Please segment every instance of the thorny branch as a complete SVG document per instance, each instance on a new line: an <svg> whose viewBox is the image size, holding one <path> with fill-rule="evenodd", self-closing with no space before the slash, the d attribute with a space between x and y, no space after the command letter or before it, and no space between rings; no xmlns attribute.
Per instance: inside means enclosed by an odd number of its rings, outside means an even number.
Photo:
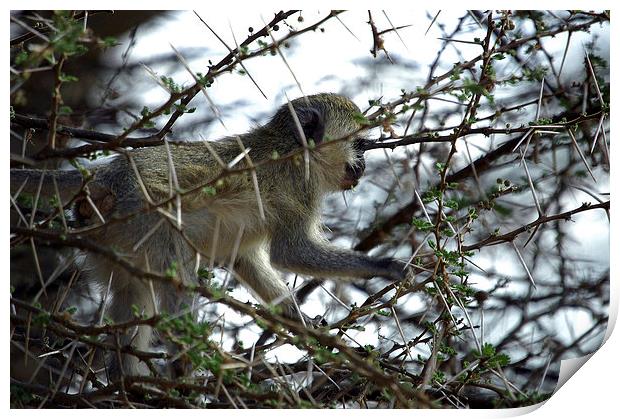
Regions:
<svg viewBox="0 0 620 419"><path fill-rule="evenodd" d="M21 221L11 225L11 241L17 261L21 243L30 244L37 284L34 298L21 284L11 290L11 353L21 353L26 378L11 377L12 399L17 406L92 407L495 407L519 406L544 400L557 377L556 363L566 356L584 355L595 348L604 330L607 316L609 269L588 263L589 255L574 252L569 221L577 214L596 215L599 208L609 214L610 202L603 186L597 187L581 175L587 169L605 186L609 167L608 86L603 61L588 44L581 72L567 76L564 59L576 36L609 23L608 13L575 11L558 13L491 11L466 13L448 34L439 13L428 14L430 31L441 31L442 45L421 87L410 86L370 102L364 128L380 135L364 144L368 153L381 149L389 157L367 171L366 182L387 197L361 209L356 220L352 210L339 212L330 204L329 223L332 238L349 237L357 230L355 250L382 253L393 247L408 263L414 276L404 283L388 283L380 279L343 285L316 279L300 285L297 276L289 285L302 299L319 292L325 323L314 329L282 317L274 310L231 297L210 271L199 285L185 285L173 270L162 272L139 268L130 257L89 240L88 233L156 210L196 252L196 263L210 259L186 237L183 222L170 211L181 197L198 192L222 179L299 156L302 150L267 161L252 161L248 168L224 168L220 174L127 216L88 226L74 226L55 205L52 212L12 197L12 207ZM301 11L278 12L263 28L250 34L200 77L186 89L170 89L168 98L153 110L144 111L128 128L104 131L76 128L60 117L63 57L47 70L54 72L54 99L47 118L24 112L11 115L12 130L46 131L49 146L30 156L13 154L15 163L41 163L53 158L94 157L100 152L162 145L195 96L214 81L254 58L279 51L279 47L323 26L344 12L334 11L297 30L287 21L297 14L299 23L305 22ZM60 281L68 264L52 263L51 273L44 263L47 251L80 249L110 260L149 287L158 282L172 283L179 292L197 296L196 305L171 318L165 312L113 324L105 319L107 300L99 293L73 286L77 272L67 284ZM380 49L395 68L406 58L392 51L386 40L408 25L384 24L378 14L363 15L375 59ZM147 365L152 375L109 378L101 354L133 354ZM107 338L147 325L160 331L161 350L145 352ZM502 244L513 244L521 263L518 275L498 271L491 259L505 257ZM50 40L56 28L43 20L40 27L11 39L11 46ZM594 321L587 330L576 333L570 323L571 308L587 311ZM193 367L194 373L172 380L161 366L182 362ZM261 347L247 347L247 333L260 334L266 328L276 337ZM296 362L281 362L274 355L281 347L295 347L303 353ZM75 293L84 293L96 308L94 315L73 306ZM277 25L289 27L289 33L252 49L253 43L276 32ZM548 49L546 40L566 35L566 47L559 55ZM138 133L163 114L170 115L152 135ZM560 312L567 320L564 334L549 330L549 317L559 322ZM66 149L56 140L57 134L88 142ZM510 330L496 330L509 311L515 313ZM362 344L358 334L377 330L373 345ZM352 201L373 197L362 184ZM448 49L456 48L460 62L448 61ZM175 342L180 351L164 351L164 342ZM539 73L545 59L554 77ZM184 315L196 311L202 313L200 323ZM243 317L240 322L224 314L231 309ZM352 289L366 296L357 305ZM576 194L585 193L597 203L586 202ZM534 276L536 288L521 279ZM76 21L88 14L73 13ZM459 50L465 44L477 51ZM501 89L510 99L499 99ZM19 398L25 390L32 398ZM536 275L543 268L545 280Z"/></svg>

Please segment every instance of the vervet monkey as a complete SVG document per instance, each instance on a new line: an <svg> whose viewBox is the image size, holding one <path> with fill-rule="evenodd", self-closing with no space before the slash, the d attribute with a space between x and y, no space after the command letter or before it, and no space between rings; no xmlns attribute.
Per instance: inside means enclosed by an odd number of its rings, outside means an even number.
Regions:
<svg viewBox="0 0 620 419"><path fill-rule="evenodd" d="M347 98L336 94L318 94L291 101L297 123L288 104L281 107L268 123L245 134L207 143L194 142L136 149L118 157L95 171L93 179L88 183L91 199L98 208L94 210L83 201L77 204L76 216L95 222L102 217L108 222L91 232L89 238L102 246L111 247L136 267L162 273L174 266L177 277L187 283L196 283L196 248L204 255L214 257L216 265L227 266L235 251L234 271L240 281L251 288L263 303L280 302L284 315L293 318L298 317L288 288L275 268L301 274L332 277L370 278L378 276L396 280L404 279L404 264L391 258L378 258L330 245L322 235L320 219L322 200L327 193L355 186L365 167L361 138L336 141L360 130L360 109ZM105 314L118 323L133 318L132 306L136 306L148 317L158 311L177 312L181 303L189 303L169 284L153 280L155 302L148 284L97 253L87 253L81 265L90 280L104 291L110 282L112 297ZM152 202L160 202L174 195L176 186L181 191L189 191L223 174L223 166L245 152L249 153L234 168L249 167L249 164L276 160L255 167L258 194L255 188L251 170L226 175L209 187L181 195L181 236L176 219L177 209L161 206L173 216L168 217L154 210ZM56 177L63 202L79 191L84 181L78 171L55 171L47 173L47 178ZM11 181L13 190L27 180L27 190L35 191L42 173L25 170L11 170ZM124 336L122 342L143 350L148 348L152 333L150 327L140 326L135 336ZM121 365L125 374L142 374L137 358L126 354ZM291 158L280 158L302 148L310 146L308 168L302 152ZM49 196L56 189L46 180L43 188Z"/></svg>

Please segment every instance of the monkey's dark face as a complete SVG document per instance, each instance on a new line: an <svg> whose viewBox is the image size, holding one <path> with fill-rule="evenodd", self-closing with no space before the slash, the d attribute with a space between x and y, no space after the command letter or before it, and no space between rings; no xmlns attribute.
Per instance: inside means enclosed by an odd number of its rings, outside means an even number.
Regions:
<svg viewBox="0 0 620 419"><path fill-rule="evenodd" d="M280 135L284 134L286 138L296 139L289 145L295 149L306 147L310 139L314 145L322 145L323 141L338 140L332 144L315 149L316 167L322 172L323 186L323 191L347 190L356 186L365 170L365 162L364 155L366 140L362 138L357 138L351 141L343 141L347 137L360 133L362 127L358 121L361 114L360 109L346 97L334 94L318 94L296 99L288 104L281 107L267 125L267 129ZM293 150L282 150L288 152Z"/></svg>
<svg viewBox="0 0 620 419"><path fill-rule="evenodd" d="M363 174L366 166L365 164L363 144L364 140L358 139L353 143L355 156L353 160L345 164L343 178L341 179L340 186L342 190L346 190L354 188L358 184L359 180Z"/></svg>

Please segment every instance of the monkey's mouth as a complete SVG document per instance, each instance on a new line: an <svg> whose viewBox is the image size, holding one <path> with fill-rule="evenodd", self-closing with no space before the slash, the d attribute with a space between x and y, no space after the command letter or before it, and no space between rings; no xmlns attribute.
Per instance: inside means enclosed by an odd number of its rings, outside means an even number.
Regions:
<svg viewBox="0 0 620 419"><path fill-rule="evenodd" d="M360 182L356 179L343 178L341 182L340 183L340 187L342 190L346 190L353 189Z"/></svg>
<svg viewBox="0 0 620 419"><path fill-rule="evenodd" d="M345 167L345 172L343 177L340 182L340 188L343 190L348 190L354 188L358 184L360 179L364 172L364 164L355 166L348 164Z"/></svg>

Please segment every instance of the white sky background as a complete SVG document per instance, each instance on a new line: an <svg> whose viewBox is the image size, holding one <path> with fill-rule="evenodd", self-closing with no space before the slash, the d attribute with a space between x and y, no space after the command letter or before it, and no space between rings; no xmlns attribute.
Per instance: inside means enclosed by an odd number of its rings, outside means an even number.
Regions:
<svg viewBox="0 0 620 419"><path fill-rule="evenodd" d="M343 78L352 85L356 85L356 80L366 76L366 69L353 62L362 58L370 58L372 39L366 11L348 11L338 16L354 36L334 18L322 25L326 32L308 32L292 42L302 44L292 54L290 49L281 48L305 94L342 90L342 81L328 79L333 75ZM422 84L427 76L427 66L431 64L441 46L439 24L445 24L449 33L464 12L451 10L442 11L434 25L425 33L436 11L404 10L390 9L385 12L394 26L412 25L397 32L404 42L400 41L395 33L384 35L386 47L396 63L392 72L376 73L372 84L351 97L363 109L368 99L383 96L387 98L398 97L401 88L412 89L412 80ZM166 15L155 27L138 33L136 46L132 50L130 62L140 62L172 51L170 45L180 48L209 48L209 53L202 59L191 60L192 70L205 72L210 58L214 64L229 52L190 10ZM208 92L215 103L221 105L243 98L261 109L281 105L283 91L293 98L301 95L290 72L279 56L248 59L244 63L268 98L268 102L263 98L247 76L232 74L218 78ZM270 13L241 9L232 14L219 11L195 10L231 48L235 46L231 26L239 43L249 34L248 27L259 29L274 16ZM461 43L452 43L435 74L441 74L454 62L459 60L455 48L466 58L471 58L480 52L480 47ZM585 37L581 34L574 34L563 73L567 79L582 66L583 49L579 47ZM235 128L235 132L249 128L252 114L223 115L225 124ZM295 14L288 19L297 29L325 17L325 11L303 11L304 22L298 25ZM154 89L145 95L146 101L156 105L167 99L167 93L153 83ZM191 84L193 80L187 72L181 69L173 75L164 71L157 74L172 76L179 83ZM563 35L546 41L546 45L559 52L558 61L567 38ZM379 30L389 28L390 24L383 12L376 10L372 15ZM608 29L600 30L596 26L593 31L601 34L600 51L609 51ZM403 71L401 57L407 60L416 60L421 68ZM215 123L209 135L215 137L230 134L221 125ZM484 33L472 22L464 26L474 32L471 37L483 37ZM120 61L122 46L111 50L109 58ZM206 105L203 95L197 97L195 106ZM280 38L288 29L282 25L281 30L273 34ZM379 51L378 60L384 61L384 54ZM120 38L125 45L128 40Z"/></svg>

